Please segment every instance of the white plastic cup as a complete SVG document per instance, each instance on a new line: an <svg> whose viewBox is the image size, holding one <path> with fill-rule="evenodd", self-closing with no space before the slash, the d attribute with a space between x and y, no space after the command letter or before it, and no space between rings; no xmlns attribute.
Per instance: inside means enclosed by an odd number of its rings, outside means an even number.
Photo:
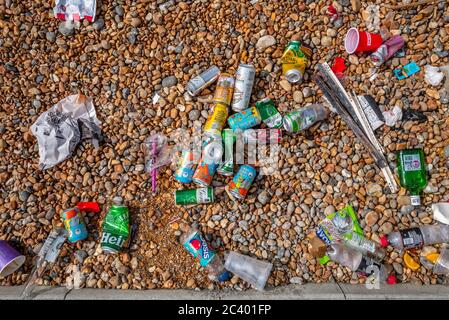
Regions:
<svg viewBox="0 0 449 320"><path fill-rule="evenodd" d="M227 253L225 259L225 268L229 271L251 284L254 288L258 290L263 291L266 283L271 271L273 264L263 261L244 255L232 251Z"/></svg>

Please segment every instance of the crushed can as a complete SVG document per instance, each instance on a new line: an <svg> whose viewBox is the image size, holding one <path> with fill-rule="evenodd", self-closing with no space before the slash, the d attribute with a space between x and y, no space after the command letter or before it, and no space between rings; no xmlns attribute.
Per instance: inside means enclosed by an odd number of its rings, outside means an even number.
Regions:
<svg viewBox="0 0 449 320"><path fill-rule="evenodd" d="M269 128L281 128L283 119L280 113L279 112L276 108L274 103L270 98L266 98L262 100L261 100L256 103L256 107L261 117L262 122L266 124Z"/></svg>
<svg viewBox="0 0 449 320"><path fill-rule="evenodd" d="M213 99L213 102L225 104L225 105L230 106L232 99L235 82L235 80L230 74L226 73L222 73L219 77L217 83L216 88Z"/></svg>
<svg viewBox="0 0 449 320"><path fill-rule="evenodd" d="M238 113L234 114L228 118L228 123L231 129L235 131L239 130L245 130L258 125L261 123L261 117L259 112L256 107L252 107Z"/></svg>
<svg viewBox="0 0 449 320"><path fill-rule="evenodd" d="M298 83L302 81L304 77L306 67L309 59L311 55L311 51L309 48L302 46L300 41L291 41L286 48L281 58L281 62L282 66L283 74L288 81L292 83Z"/></svg>
<svg viewBox="0 0 449 320"><path fill-rule="evenodd" d="M244 199L246 196L255 178L257 173L255 168L249 165L245 165L240 166L239 170L232 180L228 185L228 191L234 196L239 199Z"/></svg>

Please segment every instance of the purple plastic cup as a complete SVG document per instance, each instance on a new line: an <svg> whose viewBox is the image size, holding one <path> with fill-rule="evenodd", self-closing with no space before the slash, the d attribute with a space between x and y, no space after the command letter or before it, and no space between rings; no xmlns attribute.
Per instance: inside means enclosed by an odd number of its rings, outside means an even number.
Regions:
<svg viewBox="0 0 449 320"><path fill-rule="evenodd" d="M7 243L9 242L0 239L0 278L5 277L11 274L21 267L25 261L25 256L22 255Z"/></svg>

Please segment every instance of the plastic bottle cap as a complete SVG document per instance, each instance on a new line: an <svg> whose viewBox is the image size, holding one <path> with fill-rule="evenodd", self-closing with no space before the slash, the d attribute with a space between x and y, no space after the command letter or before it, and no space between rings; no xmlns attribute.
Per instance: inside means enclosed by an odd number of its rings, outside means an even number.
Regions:
<svg viewBox="0 0 449 320"><path fill-rule="evenodd" d="M230 272L228 271L226 271L222 273L218 276L218 280L221 282L227 281L231 276Z"/></svg>
<svg viewBox="0 0 449 320"><path fill-rule="evenodd" d="M380 243L383 248L387 247L389 244L389 243L388 239L386 235L384 235L380 237Z"/></svg>
<svg viewBox="0 0 449 320"><path fill-rule="evenodd" d="M391 285L397 284L397 280L396 276L392 275L391 275L387 278L387 282L390 286Z"/></svg>

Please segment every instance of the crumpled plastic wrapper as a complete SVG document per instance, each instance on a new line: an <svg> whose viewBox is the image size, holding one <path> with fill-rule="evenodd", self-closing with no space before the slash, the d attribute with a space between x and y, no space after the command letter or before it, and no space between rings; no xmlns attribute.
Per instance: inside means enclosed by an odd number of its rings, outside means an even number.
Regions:
<svg viewBox="0 0 449 320"><path fill-rule="evenodd" d="M95 18L96 10L96 0L55 0L55 6L53 10L55 17L61 20L74 21L79 21L83 19L93 22Z"/></svg>
<svg viewBox="0 0 449 320"><path fill-rule="evenodd" d="M396 123L402 119L402 110L400 107L396 106L393 106L395 107L391 110L383 112L382 115L383 115L385 120L385 124L388 126L395 126Z"/></svg>
<svg viewBox="0 0 449 320"><path fill-rule="evenodd" d="M425 74L425 81L429 84L433 86L438 86L442 81L445 75L441 72L439 67L435 67L430 65L426 65L424 68Z"/></svg>
<svg viewBox="0 0 449 320"><path fill-rule="evenodd" d="M101 122L97 118L92 98L79 94L67 97L59 102L50 109L41 114L34 124L31 127L31 132L37 139L39 147L39 169L44 170L53 167L72 155L80 141L89 138L96 149L102 138L100 126Z"/></svg>

